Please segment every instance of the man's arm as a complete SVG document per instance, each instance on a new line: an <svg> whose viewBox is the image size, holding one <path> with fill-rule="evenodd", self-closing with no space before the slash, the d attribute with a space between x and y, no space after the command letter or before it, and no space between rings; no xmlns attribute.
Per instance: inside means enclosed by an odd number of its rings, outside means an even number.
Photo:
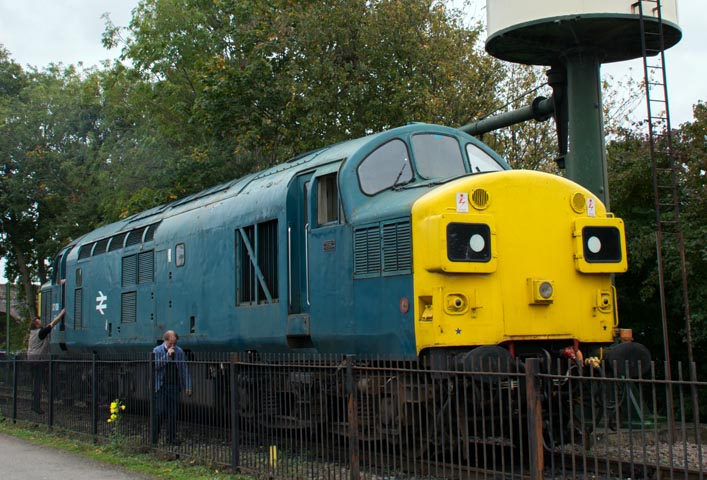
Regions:
<svg viewBox="0 0 707 480"><path fill-rule="evenodd" d="M41 329L38 334L40 340L45 339L51 332L53 328L63 317L65 313L65 309L62 309L49 324Z"/></svg>

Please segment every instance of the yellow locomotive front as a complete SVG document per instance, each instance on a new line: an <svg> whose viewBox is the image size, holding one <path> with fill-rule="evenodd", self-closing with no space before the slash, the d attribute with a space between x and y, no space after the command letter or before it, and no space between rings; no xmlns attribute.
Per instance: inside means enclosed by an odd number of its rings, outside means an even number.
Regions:
<svg viewBox="0 0 707 480"><path fill-rule="evenodd" d="M627 270L625 234L622 220L612 216L592 193L575 183L554 175L521 170L472 175L443 185L420 198L412 208L415 311L415 329L418 355L438 351L470 351L479 346L504 346L511 357L544 351L568 357L590 355L602 357L618 335L617 299L610 275ZM645 347L639 346L639 352L635 348L615 349L615 360L639 360L647 363Z"/></svg>

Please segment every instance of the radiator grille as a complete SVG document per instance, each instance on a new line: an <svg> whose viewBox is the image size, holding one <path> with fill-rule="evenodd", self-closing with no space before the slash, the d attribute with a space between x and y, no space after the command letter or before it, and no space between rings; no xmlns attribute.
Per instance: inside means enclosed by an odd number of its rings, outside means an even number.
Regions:
<svg viewBox="0 0 707 480"><path fill-rule="evenodd" d="M383 225L383 271L387 273L396 272L410 272L412 264L410 222L401 222Z"/></svg>
<svg viewBox="0 0 707 480"><path fill-rule="evenodd" d="M123 293L121 299L121 323L135 323L136 321L137 305L136 307L137 299L137 292L133 291Z"/></svg>
<svg viewBox="0 0 707 480"><path fill-rule="evenodd" d="M140 253L138 256L138 284L152 283L154 275L154 250L149 251Z"/></svg>
<svg viewBox="0 0 707 480"><path fill-rule="evenodd" d="M122 258L122 285L123 287L135 285L137 284L137 270L138 268L137 255L130 255Z"/></svg>
<svg viewBox="0 0 707 480"><path fill-rule="evenodd" d="M83 308L83 289L79 288L75 289L74 302L74 329L80 329L84 327Z"/></svg>
<svg viewBox="0 0 707 480"><path fill-rule="evenodd" d="M381 255L380 228L377 224L376 226L357 229L354 234L354 275L360 275L380 274L380 265Z"/></svg>

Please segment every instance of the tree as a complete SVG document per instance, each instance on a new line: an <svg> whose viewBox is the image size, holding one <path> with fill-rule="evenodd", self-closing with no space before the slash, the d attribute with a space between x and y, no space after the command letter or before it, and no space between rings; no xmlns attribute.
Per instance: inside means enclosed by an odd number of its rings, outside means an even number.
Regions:
<svg viewBox="0 0 707 480"><path fill-rule="evenodd" d="M617 277L622 323L631 326L640 341L647 344L655 355L661 356L663 339L658 282L655 235L655 216L648 139L637 124L630 128L617 129L615 139L609 145L609 174L614 212L626 221L629 262L629 271ZM694 107L694 121L682 125L672 133L677 167L682 229L684 237L690 293L691 323L695 352L707 343L707 300L697 293L707 288L707 251L703 240L707 232L704 221L707 210L707 199L705 195L705 173L707 169L707 150L704 141L707 130L707 109L702 102ZM685 323L682 296L669 293L681 291L679 255L674 241L665 242L665 286L671 356L685 361Z"/></svg>
<svg viewBox="0 0 707 480"><path fill-rule="evenodd" d="M169 113L159 117L162 134L173 134L181 154L177 165L179 182L194 190L288 159L293 154L412 121L422 121L458 125L498 106L494 87L506 74L500 63L481 53L478 48L480 25L465 26L459 14L447 9L444 2L429 0L330 0L323 2L260 1L144 0L136 10L121 50L123 58L132 62L140 76L153 84L155 110L169 108ZM110 27L106 33L107 45L118 45L120 31Z"/></svg>
<svg viewBox="0 0 707 480"><path fill-rule="evenodd" d="M72 67L50 66L43 72L34 71L24 72L10 58L4 49L0 61L0 70L5 84L0 102L4 120L0 137L0 203L3 212L0 221L0 233L2 240L2 252L7 259L6 274L8 278L20 280L28 313L36 312L34 284L45 280L47 275L47 258L78 233L94 227L102 220L95 215L96 197L91 183L84 183L85 179L92 176L99 164L96 160L99 144L99 98L97 85L90 72L85 79Z"/></svg>

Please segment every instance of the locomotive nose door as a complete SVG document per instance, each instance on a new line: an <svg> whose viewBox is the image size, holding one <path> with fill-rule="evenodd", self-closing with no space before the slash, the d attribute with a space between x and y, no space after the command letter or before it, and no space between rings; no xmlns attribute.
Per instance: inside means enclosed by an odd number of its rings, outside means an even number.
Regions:
<svg viewBox="0 0 707 480"><path fill-rule="evenodd" d="M309 336L309 268L307 256L309 223L308 212L308 195L312 174L308 173L296 177L292 182L288 193L287 208L288 278L288 336Z"/></svg>

